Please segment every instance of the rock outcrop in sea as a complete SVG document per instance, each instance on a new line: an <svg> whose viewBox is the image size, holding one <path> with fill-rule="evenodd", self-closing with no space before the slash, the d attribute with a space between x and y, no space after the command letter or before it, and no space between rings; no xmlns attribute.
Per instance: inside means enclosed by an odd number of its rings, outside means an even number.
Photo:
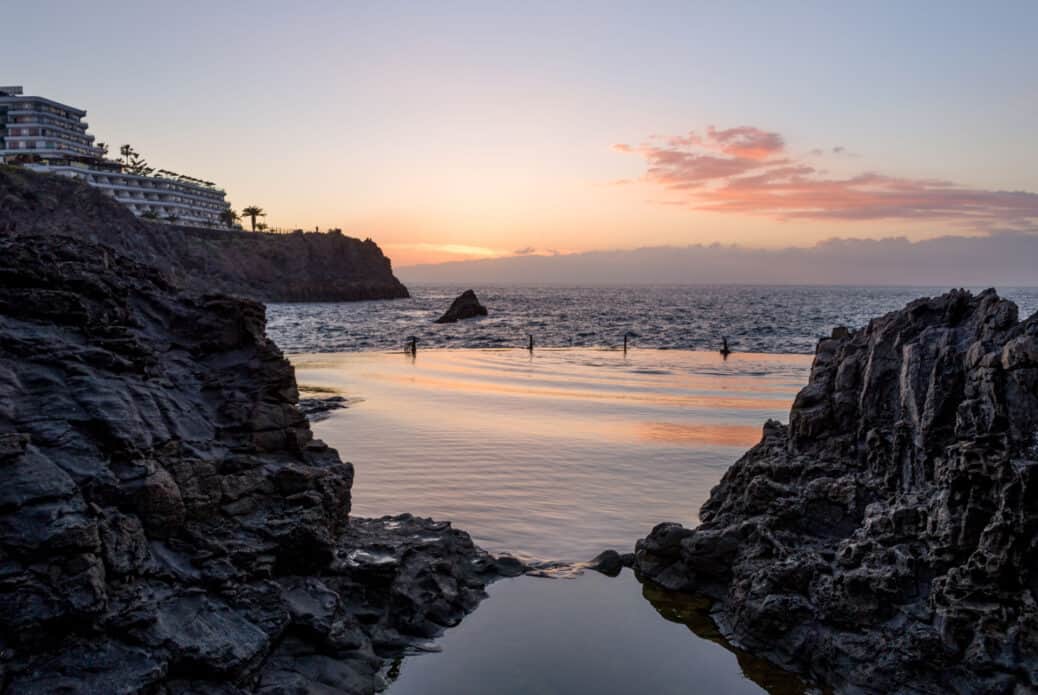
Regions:
<svg viewBox="0 0 1038 695"><path fill-rule="evenodd" d="M488 310L479 301L474 291L470 289L465 291L454 300L446 312L434 322L439 324L456 322L461 320L488 315Z"/></svg>
<svg viewBox="0 0 1038 695"><path fill-rule="evenodd" d="M202 292L221 292L263 301L304 302L404 298L409 296L406 289L393 274L390 262L374 242L347 237L340 232L268 234L226 229L203 229L146 222L135 217L130 211L87 184L61 177L0 165L0 235L65 235L107 245L123 255L160 270L177 286Z"/></svg>
<svg viewBox="0 0 1038 695"><path fill-rule="evenodd" d="M371 520L349 518L353 467L317 439L300 409L293 368L264 333L264 306L249 300L180 290L155 269L81 238L0 234L0 692L22 695L53 693L121 693L194 694L374 692L384 663L457 622L483 598L485 584L503 571L515 573L514 561L499 563L448 524L406 516Z"/></svg>
<svg viewBox="0 0 1038 695"><path fill-rule="evenodd" d="M636 569L643 578L669 589L707 594L716 600L714 615L723 632L736 643L847 693L1028 693L1038 691L1038 317L1018 322L1017 307L989 290L975 296L960 290L932 299L920 299L855 331L840 329L818 344L809 383L796 397L788 426L767 422L762 441L730 468L700 512L701 525L694 530L662 523L636 545Z"/></svg>

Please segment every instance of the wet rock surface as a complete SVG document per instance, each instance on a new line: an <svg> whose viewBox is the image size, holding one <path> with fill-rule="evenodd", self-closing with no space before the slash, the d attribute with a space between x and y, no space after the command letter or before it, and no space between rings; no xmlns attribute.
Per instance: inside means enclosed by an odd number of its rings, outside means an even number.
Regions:
<svg viewBox="0 0 1038 695"><path fill-rule="evenodd" d="M469 289L464 292L456 298L446 312L434 322L440 324L458 322L456 321L488 315L488 311L479 301L473 290Z"/></svg>
<svg viewBox="0 0 1038 695"><path fill-rule="evenodd" d="M990 291L974 296L964 290L917 301L856 331L840 330L819 343L808 385L796 397L788 426L767 422L762 441L731 467L700 512L702 524L695 530L662 523L636 545L636 568L642 578L671 590L700 592L717 600L714 615L724 633L738 644L849 693L1024 693L1038 690L1038 533L1038 315L1019 322L1016 307Z"/></svg>
<svg viewBox="0 0 1038 695"><path fill-rule="evenodd" d="M273 234L227 229L206 229L145 222L95 188L66 178L0 165L0 234L36 236L56 234L104 244L122 255L160 270L166 278L179 286L202 292L217 292L274 302L330 302L409 297L407 289L393 274L391 263L373 241L353 238L338 232Z"/></svg>
<svg viewBox="0 0 1038 695"><path fill-rule="evenodd" d="M315 396L311 397L300 398L298 402L298 406L301 412L308 418L310 422L317 422L326 419L334 410L344 409L349 407L349 401L346 397L340 396L331 396L319 397Z"/></svg>
<svg viewBox="0 0 1038 695"><path fill-rule="evenodd" d="M635 558L634 553L627 553L621 554L615 550L609 549L600 553L590 561L586 563L578 563L581 567L599 572L608 576L617 576L624 567L633 567Z"/></svg>
<svg viewBox="0 0 1038 695"><path fill-rule="evenodd" d="M484 596L484 584L500 574L498 563L448 524L407 516L370 520L349 518L353 468L313 435L300 408L293 369L264 333L264 308L249 300L179 291L163 274L102 246L71 237L0 235L0 691L7 693L365 693L374 691L382 663L455 623Z"/></svg>
<svg viewBox="0 0 1038 695"><path fill-rule="evenodd" d="M730 652L735 656L744 677L754 682L770 695L824 695L824 691L789 671L779 668L764 658L751 653L730 643L720 631L711 615L712 601L708 596L669 591L651 582L642 584L642 597L647 600L665 621L684 625L699 638L714 642Z"/></svg>

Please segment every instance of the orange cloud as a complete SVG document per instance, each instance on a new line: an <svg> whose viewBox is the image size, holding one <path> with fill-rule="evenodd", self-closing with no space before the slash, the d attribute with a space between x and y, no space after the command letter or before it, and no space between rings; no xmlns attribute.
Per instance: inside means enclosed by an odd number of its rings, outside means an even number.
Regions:
<svg viewBox="0 0 1038 695"><path fill-rule="evenodd" d="M647 168L644 180L679 194L677 202L695 210L763 216L779 219L854 220L904 219L952 221L987 230L998 224L1033 225L1038 219L1038 194L1024 191L998 191L978 189L938 179L910 179L868 172L847 178L829 178L809 163L788 156L782 135L748 126L720 130L710 126L702 136L694 131L684 136L653 137L643 145L613 145L615 152L639 154L646 160ZM832 148L834 154L847 154L843 147Z"/></svg>

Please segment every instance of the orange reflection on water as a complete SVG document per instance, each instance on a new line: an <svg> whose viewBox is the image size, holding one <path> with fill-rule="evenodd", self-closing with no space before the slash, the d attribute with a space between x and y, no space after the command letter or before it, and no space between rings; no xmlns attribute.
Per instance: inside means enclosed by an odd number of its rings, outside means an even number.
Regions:
<svg viewBox="0 0 1038 695"><path fill-rule="evenodd" d="M625 392L618 389L586 390L563 386L533 386L520 383L514 383L456 379L428 376L424 374L408 374L382 373L377 376L381 380L455 392L489 393L583 400L615 400L657 405L732 410L758 410L788 407L789 398L776 399L706 395L682 395L657 392Z"/></svg>
<svg viewBox="0 0 1038 695"><path fill-rule="evenodd" d="M761 439L761 426L708 424L704 423L684 424L665 422L640 422L635 427L635 434L639 440L683 445L698 444L729 446L752 446Z"/></svg>
<svg viewBox="0 0 1038 695"><path fill-rule="evenodd" d="M607 547L626 547L662 519L694 525L698 508L729 465L760 439L762 424L769 418L786 419L793 396L807 378L810 356L742 355L723 361L718 354L681 351L632 351L627 357L618 351L572 349L556 350L419 350L415 359L398 353L351 353L292 356L300 384L348 397L350 406L315 424L315 433L356 466L353 513L368 517L403 511L453 520L487 548L542 559L584 559Z"/></svg>

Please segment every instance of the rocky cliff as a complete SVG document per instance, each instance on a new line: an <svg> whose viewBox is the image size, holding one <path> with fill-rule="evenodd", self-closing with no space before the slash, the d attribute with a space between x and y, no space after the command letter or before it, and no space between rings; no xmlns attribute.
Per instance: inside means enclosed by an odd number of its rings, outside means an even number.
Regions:
<svg viewBox="0 0 1038 695"><path fill-rule="evenodd" d="M394 277L390 262L372 240L363 241L335 233L314 233L270 234L178 227L139 220L131 212L90 186L68 179L0 165L0 234L73 236L112 247L123 255L161 270L176 285L201 291L233 294L263 301L343 301L408 297L407 289Z"/></svg>
<svg viewBox="0 0 1038 695"><path fill-rule="evenodd" d="M0 691L20 695L38 693L366 693L375 690L384 661L456 622L482 598L484 584L504 566L473 546L468 536L443 524L407 516L374 520L349 519L352 466L315 438L298 408L293 368L264 334L264 308L248 300L180 291L154 269L84 239L49 234L38 236L0 235Z"/></svg>
<svg viewBox="0 0 1038 695"><path fill-rule="evenodd" d="M704 593L716 598L715 616L723 631L741 645L850 693L1031 693L1038 688L1038 315L1019 323L1016 306L988 291L977 296L958 290L935 299L921 299L856 331L839 330L818 345L809 382L795 400L788 426L767 422L762 441L731 467L701 510L701 525L693 530L663 523L636 546L636 566L642 577L666 588Z"/></svg>

